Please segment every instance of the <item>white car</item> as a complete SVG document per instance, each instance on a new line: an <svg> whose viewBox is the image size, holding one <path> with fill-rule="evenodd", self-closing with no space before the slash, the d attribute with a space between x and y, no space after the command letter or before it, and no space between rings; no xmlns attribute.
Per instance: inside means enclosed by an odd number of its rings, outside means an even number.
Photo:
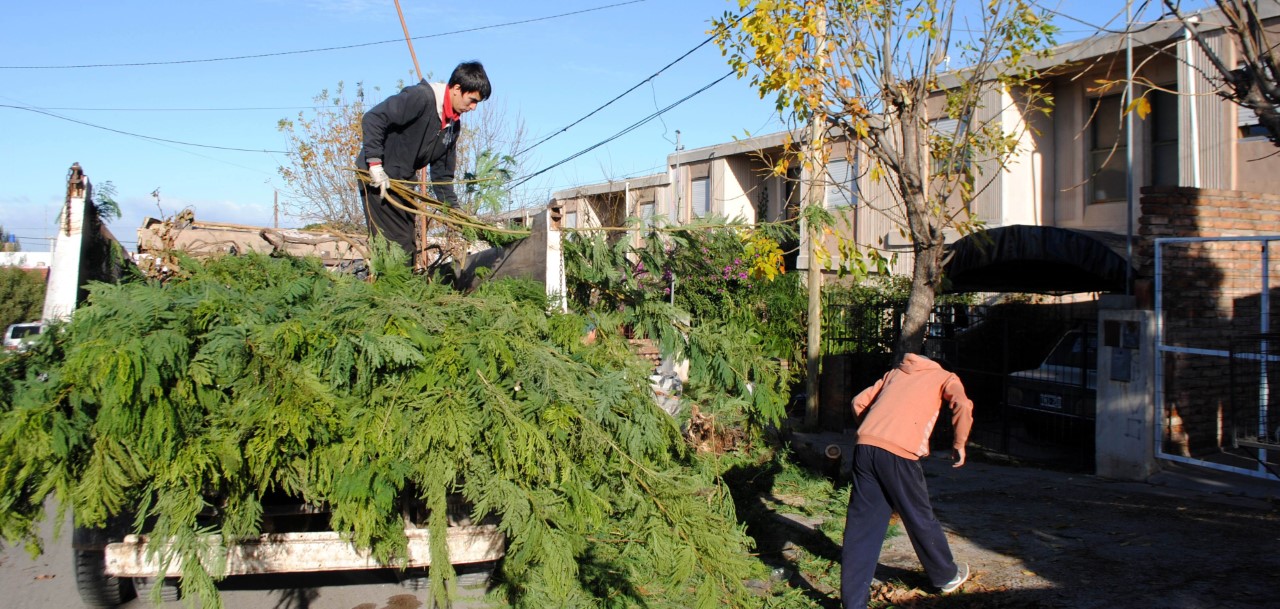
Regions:
<svg viewBox="0 0 1280 609"><path fill-rule="evenodd" d="M43 324L38 322L32 322L30 323L20 323L9 325L5 332L3 340L3 346L6 351L22 351L43 331Z"/></svg>

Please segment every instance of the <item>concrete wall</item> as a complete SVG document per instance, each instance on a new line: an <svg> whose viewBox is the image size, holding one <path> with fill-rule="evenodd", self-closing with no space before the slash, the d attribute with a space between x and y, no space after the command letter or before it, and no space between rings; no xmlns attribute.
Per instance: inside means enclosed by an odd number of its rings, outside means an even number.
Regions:
<svg viewBox="0 0 1280 609"><path fill-rule="evenodd" d="M1155 314L1150 311L1108 308L1117 303L1105 298L1100 303L1097 352L1096 475L1115 479L1144 480L1158 470L1155 454L1154 356L1155 350Z"/></svg>
<svg viewBox="0 0 1280 609"><path fill-rule="evenodd" d="M88 177L78 173L78 167L73 169L73 179L68 185L68 196L62 210L62 217L56 239L53 244L51 269L46 288L46 296L41 319L46 322L69 319L77 304L81 283L81 260L84 247L86 211L91 188Z"/></svg>

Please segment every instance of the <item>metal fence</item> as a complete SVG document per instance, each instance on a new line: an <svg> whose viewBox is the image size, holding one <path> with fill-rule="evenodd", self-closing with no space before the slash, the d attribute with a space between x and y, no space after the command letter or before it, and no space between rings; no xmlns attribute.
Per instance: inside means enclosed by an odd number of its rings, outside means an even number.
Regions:
<svg viewBox="0 0 1280 609"><path fill-rule="evenodd" d="M1159 238L1155 244L1155 301L1157 316L1156 363L1157 457L1264 478L1280 478L1280 416L1276 412L1276 386L1269 381L1278 374L1277 335L1271 329L1278 301L1272 295L1280 263L1273 251L1280 237Z"/></svg>
<svg viewBox="0 0 1280 609"><path fill-rule="evenodd" d="M1014 303L995 306L948 304L936 305L926 328L925 354L959 375L975 405L975 423L969 439L977 447L1018 460L1079 471L1092 471L1094 464L1094 420L1096 356L1093 352L1097 314L1095 301L1071 304ZM854 392L874 382L888 369L894 340L900 331L906 301L842 296L825 299L823 315L824 354L846 358L837 369L850 376ZM940 416L935 440L945 449L950 441L948 416ZM1064 362L1047 362L1064 340L1070 339Z"/></svg>

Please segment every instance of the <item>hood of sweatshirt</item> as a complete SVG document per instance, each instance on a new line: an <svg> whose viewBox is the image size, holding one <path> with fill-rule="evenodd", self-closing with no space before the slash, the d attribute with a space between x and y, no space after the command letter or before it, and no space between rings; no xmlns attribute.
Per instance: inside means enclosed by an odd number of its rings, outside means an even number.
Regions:
<svg viewBox="0 0 1280 609"><path fill-rule="evenodd" d="M939 364L928 358L914 353L905 354L903 361L899 364L898 369L907 374L928 370L936 370L942 368Z"/></svg>

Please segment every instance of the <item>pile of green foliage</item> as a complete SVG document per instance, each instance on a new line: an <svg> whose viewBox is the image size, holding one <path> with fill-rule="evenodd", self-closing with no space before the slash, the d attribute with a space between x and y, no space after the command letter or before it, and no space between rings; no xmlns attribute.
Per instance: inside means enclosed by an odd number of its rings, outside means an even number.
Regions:
<svg viewBox="0 0 1280 609"><path fill-rule="evenodd" d="M117 514L133 515L138 528L174 542L161 561L182 560L184 591L207 607L218 606L219 547L207 545L207 532L233 539L260 533L264 495L282 492L331 509L332 527L392 563L405 549L400 501L412 496L430 508L433 565L448 565L444 537L447 497L460 493L473 507L473 519L496 518L510 543L499 576L510 602L517 607L706 607L756 604L742 584L753 566L731 499L717 476L684 447L676 422L655 406L648 385L648 370L611 323L602 323L596 342L583 341L584 315L549 313L541 284L493 281L472 294L460 295L409 273L395 248L382 248L374 262L375 282L327 273L318 261L250 255L182 264L183 276L169 281L92 285L89 303L29 352L2 363L13 382L0 386L0 528L4 540L38 546L36 527L51 494L85 526L99 526ZM778 380L757 368L737 368L745 351L767 343L758 335L724 353L717 387L756 382L756 395L774 390ZM433 599L444 602L451 570L432 568ZM690 342L710 350L718 339L694 330ZM725 399L753 401L740 391Z"/></svg>
<svg viewBox="0 0 1280 609"><path fill-rule="evenodd" d="M794 373L803 369L806 297L796 273L782 273L782 252L778 244L795 236L788 226L766 225L751 227L711 219L704 223L646 230L641 245L635 246L620 235L586 231L574 233L565 241L566 276L571 308L592 315L620 315L623 325L636 337L657 340L664 357L688 360L690 367L684 398L704 412L717 416L717 425L757 430L783 419Z"/></svg>

